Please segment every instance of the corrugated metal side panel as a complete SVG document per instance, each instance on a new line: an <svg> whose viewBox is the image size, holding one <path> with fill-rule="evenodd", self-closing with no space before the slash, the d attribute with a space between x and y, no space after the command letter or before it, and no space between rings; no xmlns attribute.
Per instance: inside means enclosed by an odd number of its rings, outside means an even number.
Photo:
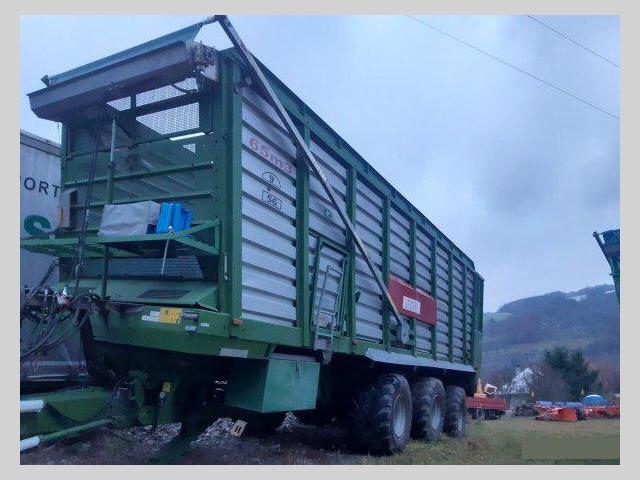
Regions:
<svg viewBox="0 0 640 480"><path fill-rule="evenodd" d="M315 231L341 245L345 246L346 236L346 228L332 204L318 179L314 174L310 174L309 187L309 223L310 229ZM337 195L338 201L342 208L346 210L347 174L346 168L334 157L312 140L310 146L312 152L318 161L329 182Z"/></svg>
<svg viewBox="0 0 640 480"><path fill-rule="evenodd" d="M472 349L473 319L473 317L475 306L474 302L475 296L475 272L472 270L467 268L466 279L466 308L465 317L466 319L465 324L467 331L466 351L471 355Z"/></svg>
<svg viewBox="0 0 640 480"><path fill-rule="evenodd" d="M362 292L356 307L356 335L360 338L373 341L381 341L383 337L382 327L383 323L382 310L382 294L369 268L360 253L357 251L355 279L356 290ZM383 221L383 198L367 186L358 178L356 184L356 230L365 244L371 259L382 273Z"/></svg>
<svg viewBox="0 0 640 480"><path fill-rule="evenodd" d="M390 272L405 281L410 282L411 261L410 244L410 222L395 208L391 208L390 215Z"/></svg>
<svg viewBox="0 0 640 480"><path fill-rule="evenodd" d="M296 187L295 148L271 107L250 89L243 89L242 112L242 313L245 318L288 326L295 325L296 319Z"/></svg>
<svg viewBox="0 0 640 480"><path fill-rule="evenodd" d="M416 272L415 277L416 283L416 287L432 294L431 271L431 260L433 252L433 243L431 238L424 233L417 227L415 240L416 250L415 254L416 264ZM416 322L416 346L419 351L431 352L431 327L420 322Z"/></svg>
<svg viewBox="0 0 640 480"><path fill-rule="evenodd" d="M438 306L437 315L437 342L436 349L438 358L447 359L449 354L448 350L449 346L448 338L449 332L449 279L448 258L449 252L438 243L436 250L436 274L437 280L436 297Z"/></svg>
<svg viewBox="0 0 640 480"><path fill-rule="evenodd" d="M410 284L411 278L411 225L410 221L406 219L398 209L393 206L390 210L389 231L390 246L389 259L390 274L394 275ZM401 315L401 318L410 324L411 320L408 316Z"/></svg>
<svg viewBox="0 0 640 480"><path fill-rule="evenodd" d="M424 291L432 294L432 287L431 278L432 274L431 269L431 262L433 250L433 240L419 229L416 229L416 286Z"/></svg>
<svg viewBox="0 0 640 480"><path fill-rule="evenodd" d="M416 349L423 352L431 352L431 327L425 324L420 322L416 322Z"/></svg>
<svg viewBox="0 0 640 480"><path fill-rule="evenodd" d="M463 266L458 260L454 259L452 263L453 267L452 283L453 313L454 326L453 331L454 344L453 353L454 361L461 362L463 361L463 333L464 323L463 300Z"/></svg>

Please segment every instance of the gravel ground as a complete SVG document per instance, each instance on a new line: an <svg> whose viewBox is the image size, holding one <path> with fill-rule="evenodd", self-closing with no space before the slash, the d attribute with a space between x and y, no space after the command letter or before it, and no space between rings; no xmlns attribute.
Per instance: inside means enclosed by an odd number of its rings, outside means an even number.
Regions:
<svg viewBox="0 0 640 480"><path fill-rule="evenodd" d="M194 443L179 463L186 464L361 464L363 456L354 454L347 448L345 430L333 426L321 428L301 424L292 414L288 414L283 423L274 434L259 438L243 437L237 438L228 432L234 422L228 418L218 419ZM123 430L99 430L75 440L63 441L21 454L21 464L146 464L152 455L170 441L180 430L179 424L161 425L154 431L146 427Z"/></svg>
<svg viewBox="0 0 640 480"><path fill-rule="evenodd" d="M445 437L437 443L410 442L404 452L388 457L376 457L356 454L347 448L345 431L335 426L320 428L302 424L290 413L276 433L261 438L235 437L228 433L233 423L231 419L219 419L198 438L181 460L181 464L243 464L247 465L268 464L512 464L535 463L620 463L619 458L607 460L527 460L522 458L521 451L524 440L536 438L602 439L619 443L620 420L591 420L573 423L536 421L531 417L504 418L496 421L470 422L467 427L467 436L463 441ZM179 424L160 426L155 431L145 428L137 428L120 431L101 430L73 441L64 441L21 454L21 464L144 464L179 432Z"/></svg>

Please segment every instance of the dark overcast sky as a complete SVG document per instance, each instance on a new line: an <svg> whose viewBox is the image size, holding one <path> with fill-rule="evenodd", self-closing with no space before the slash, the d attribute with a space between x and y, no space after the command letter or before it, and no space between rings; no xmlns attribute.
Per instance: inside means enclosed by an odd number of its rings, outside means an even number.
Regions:
<svg viewBox="0 0 640 480"><path fill-rule="evenodd" d="M493 311L508 300L558 290L573 290L610 281L607 265L592 236L592 232L619 226L619 121L423 26L408 17L289 17L231 17L250 49L464 251L475 261L477 270L485 277L485 311ZM38 79L88 62L199 21L202 17L123 16L119 17L22 17L20 25L21 128L57 141L60 133L56 124L38 119L30 112L26 93L43 87ZM422 19L619 116L619 70L525 17L491 16L429 16ZM619 65L619 21L617 17L566 17L538 18ZM207 26L198 38L213 46L227 47L216 26Z"/></svg>

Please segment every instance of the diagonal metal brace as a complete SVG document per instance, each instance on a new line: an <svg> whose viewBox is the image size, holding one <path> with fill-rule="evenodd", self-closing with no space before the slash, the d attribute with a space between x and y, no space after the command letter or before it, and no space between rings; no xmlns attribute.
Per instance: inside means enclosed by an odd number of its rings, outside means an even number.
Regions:
<svg viewBox="0 0 640 480"><path fill-rule="evenodd" d="M318 178L333 206L337 211L358 248L375 279L394 315L398 325L403 325L399 312L381 275L377 270L368 253L364 244L355 229L345 210L341 208L332 187L317 161L284 107L272 89L268 81L251 53L246 47L226 15L217 15L206 19L201 24L219 23L231 42L252 71L267 97L268 101L276 111L299 150L303 152L309 165Z"/></svg>

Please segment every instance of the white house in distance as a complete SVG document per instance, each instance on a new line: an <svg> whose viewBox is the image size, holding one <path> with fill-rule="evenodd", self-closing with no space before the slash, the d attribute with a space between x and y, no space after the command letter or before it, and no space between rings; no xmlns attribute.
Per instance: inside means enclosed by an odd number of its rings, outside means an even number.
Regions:
<svg viewBox="0 0 640 480"><path fill-rule="evenodd" d="M506 399L509 410L518 410L518 407L525 405L531 398L531 382L535 373L533 369L529 367L522 369L519 364L516 367L515 375L509 383L500 386L497 393L500 397Z"/></svg>
<svg viewBox="0 0 640 480"><path fill-rule="evenodd" d="M500 387L498 392L501 394L511 395L516 394L530 394L530 385L534 372L529 366L523 369L517 364L515 375L510 382Z"/></svg>

